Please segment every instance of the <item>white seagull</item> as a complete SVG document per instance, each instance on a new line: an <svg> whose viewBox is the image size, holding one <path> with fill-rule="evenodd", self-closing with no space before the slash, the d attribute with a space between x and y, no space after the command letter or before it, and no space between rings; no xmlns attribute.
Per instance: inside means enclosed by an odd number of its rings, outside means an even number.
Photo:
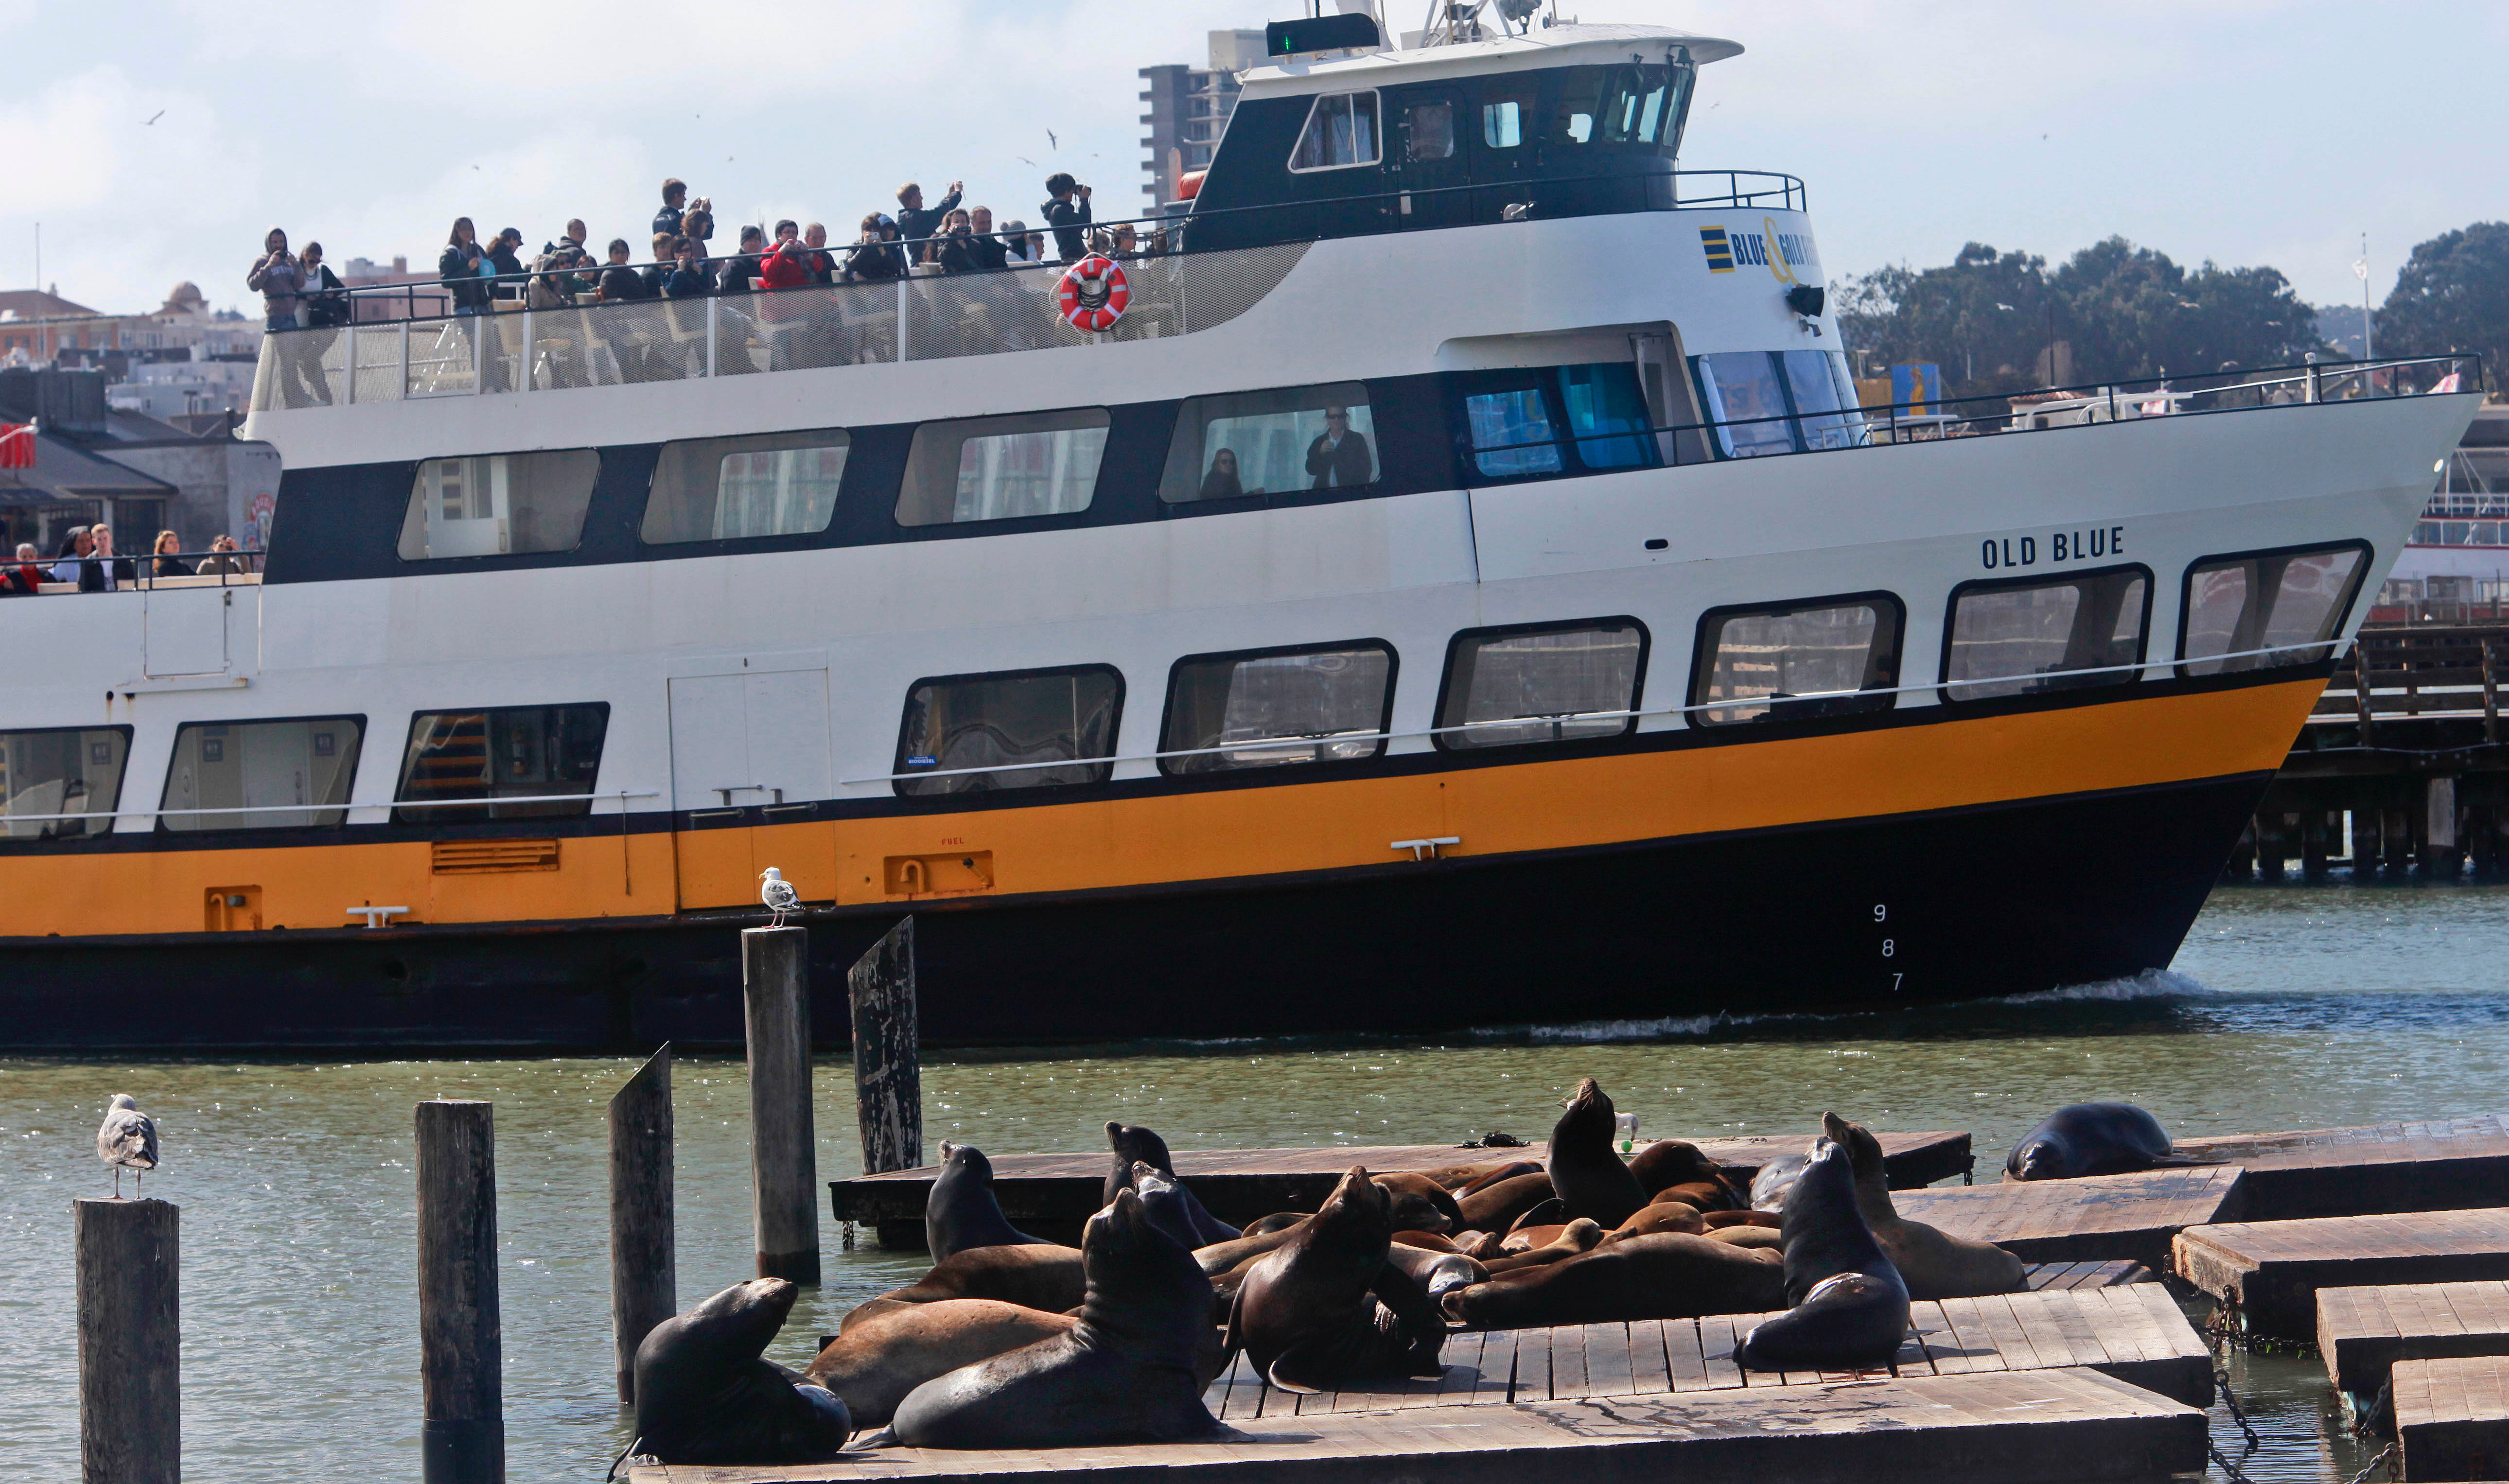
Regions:
<svg viewBox="0 0 2509 1484"><path fill-rule="evenodd" d="M159 1165L159 1138L154 1121L138 1109L134 1099L127 1094L115 1094L97 1133L96 1149L99 1159L115 1169L115 1199L120 1199L119 1187L121 1170L129 1167L139 1178Z"/></svg>
<svg viewBox="0 0 2509 1484"><path fill-rule="evenodd" d="M802 909L801 900L795 887L783 878L779 869L770 867L762 872L763 883L761 897L763 904L770 909L772 916L770 926L781 927L787 914L799 914Z"/></svg>

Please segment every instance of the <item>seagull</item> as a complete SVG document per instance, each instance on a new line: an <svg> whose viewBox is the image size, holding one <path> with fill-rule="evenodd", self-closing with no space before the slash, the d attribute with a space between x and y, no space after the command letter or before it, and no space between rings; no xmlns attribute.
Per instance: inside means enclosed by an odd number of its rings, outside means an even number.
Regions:
<svg viewBox="0 0 2509 1484"><path fill-rule="evenodd" d="M150 127L163 118L166 110L161 109L157 114L147 121L143 121L143 127Z"/></svg>
<svg viewBox="0 0 2509 1484"><path fill-rule="evenodd" d="M138 1110L135 1100L125 1093L114 1094L98 1132L96 1146L99 1159L115 1169L116 1200L120 1199L119 1183L122 1169L130 1168L140 1177L159 1164L159 1139L154 1121Z"/></svg>
<svg viewBox="0 0 2509 1484"><path fill-rule="evenodd" d="M783 878L778 868L768 867L762 873L763 884L760 898L772 913L770 926L781 927L788 913L799 914L801 910L801 900L795 887Z"/></svg>
<svg viewBox="0 0 2509 1484"><path fill-rule="evenodd" d="M1050 147L1059 149L1059 139L1054 130L1047 130L1049 137Z"/></svg>

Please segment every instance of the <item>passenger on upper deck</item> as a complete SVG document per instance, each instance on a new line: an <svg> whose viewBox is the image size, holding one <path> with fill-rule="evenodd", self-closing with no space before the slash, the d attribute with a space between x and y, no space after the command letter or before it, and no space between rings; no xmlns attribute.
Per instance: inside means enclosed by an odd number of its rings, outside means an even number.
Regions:
<svg viewBox="0 0 2509 1484"><path fill-rule="evenodd" d="M322 262L322 247L318 241L308 243L300 258L300 320L305 325L318 328L335 328L349 323L351 307L342 282Z"/></svg>
<svg viewBox="0 0 2509 1484"><path fill-rule="evenodd" d="M972 249L980 267L991 270L1002 269L1006 264L1007 254L1003 240L995 235L993 216L989 206L979 205L970 211L970 227L975 240Z"/></svg>
<svg viewBox="0 0 2509 1484"><path fill-rule="evenodd" d="M1069 172L1056 172L1045 182L1051 198L1042 207L1047 222L1054 230L1059 259L1071 262L1085 255L1084 229L1092 222L1091 188L1078 184Z"/></svg>
<svg viewBox="0 0 2509 1484"><path fill-rule="evenodd" d="M137 581L136 565L129 558L114 554L110 526L98 523L90 528L91 553L80 565L78 580L81 592L113 591Z"/></svg>
<svg viewBox="0 0 2509 1484"><path fill-rule="evenodd" d="M273 227L265 237L265 253L248 273L247 288L260 291L265 298L266 327L272 330L295 329L298 324L298 295L302 283L301 267L288 250L285 231Z"/></svg>
<svg viewBox="0 0 2509 1484"><path fill-rule="evenodd" d="M17 564L0 570L0 595L37 595L41 584L46 578L39 562L39 550L32 542L19 542L16 548Z"/></svg>
<svg viewBox="0 0 2509 1484"><path fill-rule="evenodd" d="M756 226L743 226L740 231L739 254L725 261L718 274L716 290L723 295L747 294L756 290L760 261L766 249L763 230Z"/></svg>
<svg viewBox="0 0 2509 1484"><path fill-rule="evenodd" d="M651 246L653 263L639 271L646 283L646 298L659 298L665 295L665 283L670 274L678 238L674 232L657 232L653 237Z"/></svg>
<svg viewBox="0 0 2509 1484"><path fill-rule="evenodd" d="M984 265L977 251L971 214L963 209L953 209L944 219L934 260L948 273L969 273L981 271Z"/></svg>
<svg viewBox="0 0 2509 1484"><path fill-rule="evenodd" d="M202 575L237 575L250 572L249 559L240 554L240 549L233 538L222 534L213 539L210 546L211 555L203 560L196 574Z"/></svg>
<svg viewBox="0 0 2509 1484"><path fill-rule="evenodd" d="M759 285L769 290L805 286L810 282L813 265L810 252L801 240L799 223L792 219L782 219L775 224L773 243L759 263L757 275Z"/></svg>
<svg viewBox="0 0 2509 1484"><path fill-rule="evenodd" d="M86 525L68 528L50 575L52 581L77 583L81 576L81 559L87 557L93 548L91 530Z"/></svg>
<svg viewBox="0 0 2509 1484"><path fill-rule="evenodd" d="M662 207L653 219L652 230L656 236L665 235L676 237L682 229L687 191L685 183L676 178L666 178L661 187Z"/></svg>
<svg viewBox="0 0 2509 1484"><path fill-rule="evenodd" d="M899 187L897 197L900 206L895 219L899 236L908 242L917 244L915 249L921 261L924 250L920 241L938 236L940 226L949 213L960 204L963 182L954 180L937 205L928 210L924 208L920 185L911 181Z"/></svg>
<svg viewBox="0 0 2509 1484"><path fill-rule="evenodd" d="M681 237L674 240L672 246L674 266L664 278L662 291L665 297L675 299L708 296L712 290L712 281L704 270L697 243L690 238Z"/></svg>
<svg viewBox="0 0 2509 1484"><path fill-rule="evenodd" d="M1030 232L1024 220L1013 218L1004 223L1001 236L1006 263L1033 264L1042 261L1044 249L1043 234Z"/></svg>
<svg viewBox="0 0 2509 1484"><path fill-rule="evenodd" d="M1310 443L1305 464L1306 471L1314 477L1313 489L1355 487L1371 483L1374 477L1372 457L1366 435L1351 427L1347 407L1326 408L1326 430Z"/></svg>
<svg viewBox="0 0 2509 1484"><path fill-rule="evenodd" d="M482 270L483 277L493 274L495 280L487 291L490 298L503 300L521 300L526 294L525 272L519 253L525 239L519 229L509 226L488 244L486 252L487 267Z"/></svg>
<svg viewBox="0 0 2509 1484"><path fill-rule="evenodd" d="M164 529L156 539L153 550L153 576L161 578L195 575L193 567L177 555L181 549L181 543L176 532Z"/></svg>
<svg viewBox="0 0 2509 1484"><path fill-rule="evenodd" d="M836 270L836 259L826 250L827 231L823 223L812 222L804 229L802 239L810 255L810 283L823 286L833 282Z"/></svg>
<svg viewBox="0 0 2509 1484"><path fill-rule="evenodd" d="M903 252L896 242L896 226L885 214L873 213L863 218L859 241L848 254L841 274L842 281L881 281L905 277L906 267Z"/></svg>
<svg viewBox="0 0 2509 1484"><path fill-rule="evenodd" d="M477 241L471 219L464 215L453 222L445 250L439 257L439 279L450 292L455 315L482 314L489 297L489 288L482 277L497 271Z"/></svg>

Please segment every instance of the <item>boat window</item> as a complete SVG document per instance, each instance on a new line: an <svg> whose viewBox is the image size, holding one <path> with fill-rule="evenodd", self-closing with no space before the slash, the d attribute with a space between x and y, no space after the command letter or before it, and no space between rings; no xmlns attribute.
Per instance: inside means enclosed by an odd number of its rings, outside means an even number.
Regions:
<svg viewBox="0 0 2509 1484"><path fill-rule="evenodd" d="M1289 165L1292 172L1345 167L1377 164L1380 153L1377 94L1372 92L1322 94L1316 98Z"/></svg>
<svg viewBox="0 0 2509 1484"><path fill-rule="evenodd" d="M1512 88L1506 80L1483 80L1481 95L1482 133L1485 146L1494 149L1512 149L1525 142L1525 119L1534 113L1538 105L1538 93L1531 81L1519 80Z"/></svg>
<svg viewBox="0 0 2509 1484"><path fill-rule="evenodd" d="M2201 560L2189 569L2180 649L2184 674L2199 676L2317 663L2332 653L2330 642L2342 626L2366 565L2368 546L2356 543Z"/></svg>
<svg viewBox="0 0 2509 1484"><path fill-rule="evenodd" d="M1946 696L1953 700L1967 700L2130 683L2138 678L2131 669L2103 674L2066 673L2132 665L2142 657L2152 584L2147 570L2133 567L2068 575L2061 578L1966 583L1954 591L1943 670Z"/></svg>
<svg viewBox="0 0 2509 1484"><path fill-rule="evenodd" d="M1622 736L1634 728L1635 718L1625 714L1635 708L1647 635L1634 617L1461 632L1452 642L1439 714L1437 745L1454 750Z"/></svg>
<svg viewBox="0 0 2509 1484"><path fill-rule="evenodd" d="M1651 150L1664 142L1679 115L1679 89L1687 83L1686 71L1660 65L1609 65L1561 68L1559 98L1548 140L1553 145L1639 145Z"/></svg>
<svg viewBox="0 0 2509 1484"><path fill-rule="evenodd" d="M906 798L972 794L1097 783L1109 776L1122 692L1120 673L1107 665L924 680L910 688L894 771L902 775L929 771L937 776L897 778L894 791Z"/></svg>
<svg viewBox="0 0 2509 1484"><path fill-rule="evenodd" d="M1579 461L1590 469L1647 466L1660 462L1653 438L1646 435L1651 422L1632 365L1618 363L1559 367L1558 372L1570 434ZM1597 437L1606 432L1624 436Z"/></svg>
<svg viewBox="0 0 2509 1484"><path fill-rule="evenodd" d="M578 544L601 462L596 450L580 449L427 460L419 464L397 547L400 558L411 561L573 550Z"/></svg>
<svg viewBox="0 0 2509 1484"><path fill-rule="evenodd" d="M1374 758L1383 751L1390 713L1396 655L1379 641L1358 641L1323 647L1192 656L1180 660L1173 669L1161 751L1160 767L1165 773L1189 774Z"/></svg>
<svg viewBox="0 0 2509 1484"><path fill-rule="evenodd" d="M828 529L850 444L843 429L675 442L664 445L657 462L640 530L642 540L654 544L815 533Z"/></svg>
<svg viewBox="0 0 2509 1484"><path fill-rule="evenodd" d="M111 833L126 762L131 729L126 726L0 731L0 818L9 838L53 838Z"/></svg>
<svg viewBox="0 0 2509 1484"><path fill-rule="evenodd" d="M1316 489L1359 487L1373 483L1379 477L1371 410L1365 385L1345 384L1189 398L1181 405L1160 489L1161 500L1173 503Z"/></svg>
<svg viewBox="0 0 2509 1484"><path fill-rule="evenodd" d="M341 716L282 721L183 723L178 729L160 807L159 829L168 833L340 825L344 819L360 749L363 717Z"/></svg>
<svg viewBox="0 0 2509 1484"><path fill-rule="evenodd" d="M421 713L414 715L395 792L396 823L448 823L589 814L610 711L607 703L578 704ZM529 800L533 801L472 803L468 800Z"/></svg>
<svg viewBox="0 0 2509 1484"><path fill-rule="evenodd" d="M1706 418L1715 428L1717 450L1726 458L1742 458L1798 452L1798 448L1777 367L1769 352L1756 351L1704 354L1692 357Z"/></svg>
<svg viewBox="0 0 2509 1484"><path fill-rule="evenodd" d="M1448 159L1456 154L1454 105L1451 100L1412 102L1406 109L1407 124L1405 156L1409 163Z"/></svg>
<svg viewBox="0 0 2509 1484"><path fill-rule="evenodd" d="M1805 446L1816 451L1867 445L1870 439L1843 352L1802 350L1779 353Z"/></svg>
<svg viewBox="0 0 2509 1484"><path fill-rule="evenodd" d="M1562 464L1545 396L1537 387L1466 395L1465 406L1479 472L1487 477L1512 477L1560 471Z"/></svg>
<svg viewBox="0 0 2509 1484"><path fill-rule="evenodd" d="M1705 725L1771 720L1798 720L1889 710L1893 703L1904 610L1897 599L1886 593L1809 601L1778 609L1713 611L1703 618L1692 700L1694 723ZM1878 695L1839 694L1860 690L1884 690Z"/></svg>
<svg viewBox="0 0 2509 1484"><path fill-rule="evenodd" d="M1486 477L1499 478L1655 465L1661 463L1645 396L1632 365L1622 361L1474 375L1464 383L1463 405L1478 472ZM1573 464L1563 454L1563 446L1574 453Z"/></svg>
<svg viewBox="0 0 2509 1484"><path fill-rule="evenodd" d="M927 424L916 429L896 507L896 522L906 526L953 524L1072 513L1090 506L1110 422L1105 409L1085 408Z"/></svg>

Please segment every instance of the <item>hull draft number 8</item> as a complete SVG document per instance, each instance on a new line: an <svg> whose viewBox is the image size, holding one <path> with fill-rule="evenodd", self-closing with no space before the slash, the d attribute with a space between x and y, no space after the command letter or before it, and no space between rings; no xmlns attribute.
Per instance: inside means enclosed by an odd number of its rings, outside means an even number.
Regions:
<svg viewBox="0 0 2509 1484"><path fill-rule="evenodd" d="M1122 317L1129 301L1129 285L1121 266L1105 256L1093 254L1068 269L1059 281L1058 296L1061 314L1072 326L1095 333L1111 327Z"/></svg>

